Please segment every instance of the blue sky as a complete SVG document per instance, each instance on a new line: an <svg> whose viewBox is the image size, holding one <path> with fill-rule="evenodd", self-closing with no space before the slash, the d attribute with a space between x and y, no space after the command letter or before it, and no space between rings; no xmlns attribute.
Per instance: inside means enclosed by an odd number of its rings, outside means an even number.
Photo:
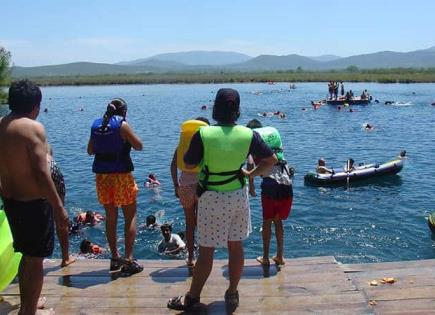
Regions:
<svg viewBox="0 0 435 315"><path fill-rule="evenodd" d="M0 45L12 52L12 60L16 65L29 66L64 63L78 61L106 62L110 63L147 57L159 53L196 50L236 51L253 56L264 54L284 55L293 53L310 56L333 54L343 56L387 50L408 51L427 48L435 45L435 26L434 22L435 1L427 0L367 0L363 1L345 0L214 0L161 0L157 1L111 0L2 0L2 20L0 30Z"/></svg>

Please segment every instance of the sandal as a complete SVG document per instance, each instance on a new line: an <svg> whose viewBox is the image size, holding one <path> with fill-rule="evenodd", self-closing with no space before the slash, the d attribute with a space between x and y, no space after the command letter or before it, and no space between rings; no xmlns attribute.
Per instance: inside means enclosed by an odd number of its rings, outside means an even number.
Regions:
<svg viewBox="0 0 435 315"><path fill-rule="evenodd" d="M230 306L237 307L239 306L239 295L238 291L233 292L235 293L230 293L228 292L230 291L226 290L224 298L225 298L225 303Z"/></svg>
<svg viewBox="0 0 435 315"><path fill-rule="evenodd" d="M139 265L136 260L132 260L130 261L126 260L123 264L121 270L122 273L125 273L130 275L135 274L140 272L144 270L143 266Z"/></svg>
<svg viewBox="0 0 435 315"><path fill-rule="evenodd" d="M166 306L170 309L183 311L188 310L192 308L197 304L200 303L200 298L193 298L188 294L184 295L186 296L180 296L174 297L169 300Z"/></svg>
<svg viewBox="0 0 435 315"><path fill-rule="evenodd" d="M115 273L121 271L122 268L124 263L125 263L125 259L121 258L122 257L119 257L115 258L111 258L110 261L110 273Z"/></svg>

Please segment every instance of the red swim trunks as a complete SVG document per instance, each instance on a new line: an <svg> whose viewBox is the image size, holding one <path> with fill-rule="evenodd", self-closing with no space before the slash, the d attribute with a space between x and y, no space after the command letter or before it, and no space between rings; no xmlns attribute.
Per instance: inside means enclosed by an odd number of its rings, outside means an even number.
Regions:
<svg viewBox="0 0 435 315"><path fill-rule="evenodd" d="M271 198L263 194L261 198L262 203L263 213L263 220L271 219L277 216L282 220L287 219L290 213L292 204L292 197L290 196L286 198L276 199Z"/></svg>

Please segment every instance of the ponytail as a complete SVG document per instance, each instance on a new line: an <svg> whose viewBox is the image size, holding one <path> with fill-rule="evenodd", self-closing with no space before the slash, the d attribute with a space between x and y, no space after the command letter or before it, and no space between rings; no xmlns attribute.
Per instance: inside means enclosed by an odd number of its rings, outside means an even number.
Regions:
<svg viewBox="0 0 435 315"><path fill-rule="evenodd" d="M110 120L114 115L118 115L123 117L125 121L125 119L127 110L127 103L121 98L114 98L107 106L107 108L103 118L102 126L100 127L100 131L105 132L108 130L107 126Z"/></svg>
<svg viewBox="0 0 435 315"><path fill-rule="evenodd" d="M100 130L100 131L105 132L106 132L108 128L107 126L109 122L109 121L114 115L116 111L116 108L114 104L110 103L109 103L107 107L106 111L103 117L102 127L101 125Z"/></svg>

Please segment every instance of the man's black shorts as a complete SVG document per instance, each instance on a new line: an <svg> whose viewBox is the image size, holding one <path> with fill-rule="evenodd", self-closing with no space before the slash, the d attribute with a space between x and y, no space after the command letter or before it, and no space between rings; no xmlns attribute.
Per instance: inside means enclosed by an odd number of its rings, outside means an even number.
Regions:
<svg viewBox="0 0 435 315"><path fill-rule="evenodd" d="M46 257L52 254L54 246L54 226L52 208L45 199L40 199L29 201L20 201L4 198L3 200L5 212L10 226L13 238L13 245L16 252L20 252L24 255L36 257Z"/></svg>

